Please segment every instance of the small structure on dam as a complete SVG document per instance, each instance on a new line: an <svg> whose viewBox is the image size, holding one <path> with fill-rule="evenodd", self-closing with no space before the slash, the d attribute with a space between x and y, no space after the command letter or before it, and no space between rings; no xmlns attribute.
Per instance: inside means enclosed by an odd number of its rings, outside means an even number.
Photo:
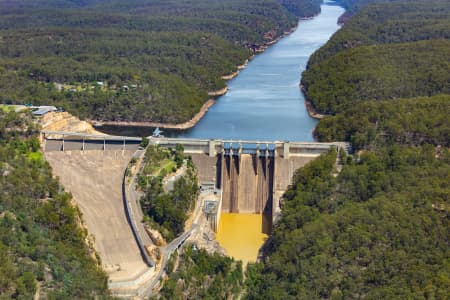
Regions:
<svg viewBox="0 0 450 300"><path fill-rule="evenodd" d="M211 228L214 232L217 232L220 219L220 201L219 201L215 199L213 200L205 200L203 211L206 216L207 220L208 221Z"/></svg>
<svg viewBox="0 0 450 300"><path fill-rule="evenodd" d="M263 221L262 228L264 233L270 234L273 222L280 212L279 200L290 183L295 171L332 147L347 149L348 145L344 143L284 142L254 141L234 141L164 138L151 138L149 142L165 147L173 148L178 144L183 145L185 154L190 155L198 170L199 181L206 186L211 186L214 182L216 190L220 190L218 204L210 203L204 211L210 221L212 229L217 229L221 212L238 213L254 213L263 215Z"/></svg>

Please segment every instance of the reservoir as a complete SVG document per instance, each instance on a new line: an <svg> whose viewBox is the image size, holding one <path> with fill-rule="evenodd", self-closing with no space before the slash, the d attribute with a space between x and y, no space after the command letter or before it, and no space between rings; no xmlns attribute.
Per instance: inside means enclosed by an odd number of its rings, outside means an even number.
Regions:
<svg viewBox="0 0 450 300"><path fill-rule="evenodd" d="M343 8L327 2L322 7L321 13L315 18L308 20L301 20L296 31L282 39L263 53L255 56L244 70L235 78L228 82L229 92L218 99L216 103L194 128L178 134L177 137L257 140L304 141L313 141L312 133L317 121L309 116L306 109L303 95L299 87L301 74L305 69L310 55L326 42L334 32L340 29L336 21L344 12Z"/></svg>

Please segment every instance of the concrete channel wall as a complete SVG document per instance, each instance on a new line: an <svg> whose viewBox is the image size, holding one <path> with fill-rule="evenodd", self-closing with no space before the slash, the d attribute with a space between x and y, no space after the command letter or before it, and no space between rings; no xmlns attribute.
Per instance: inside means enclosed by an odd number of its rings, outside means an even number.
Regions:
<svg viewBox="0 0 450 300"><path fill-rule="evenodd" d="M134 237L138 245L141 254L143 259L147 265L152 269L155 265L153 261L149 256L145 248L145 246L141 239L139 235L138 229L136 227L135 222L139 221L135 219L131 209L129 201L127 197L127 186L126 182L127 178L127 171L125 170L123 178L122 187L122 193L124 205L125 212L127 220L131 228Z"/></svg>

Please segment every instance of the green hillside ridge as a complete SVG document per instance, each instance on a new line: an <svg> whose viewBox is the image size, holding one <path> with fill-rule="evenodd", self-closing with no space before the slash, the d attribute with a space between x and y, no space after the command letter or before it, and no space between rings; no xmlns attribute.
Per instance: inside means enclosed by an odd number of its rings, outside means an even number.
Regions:
<svg viewBox="0 0 450 300"><path fill-rule="evenodd" d="M442 0L422 1L411 0L407 1L383 1L362 7L339 31L334 34L326 44L313 54L302 77L302 84L307 98L318 113L334 114L347 108L360 101L393 99L409 97L430 96L442 93L449 93L450 79L449 65L450 9L448 1ZM355 3L363 4L367 1L356 1Z"/></svg>
<svg viewBox="0 0 450 300"><path fill-rule="evenodd" d="M317 139L321 141L328 141L343 140L350 141L355 149L364 149L381 143L410 145L414 146L426 144L450 148L450 95L438 95L431 97L423 97L406 99L362 102L335 116L328 117L320 121L314 132Z"/></svg>
<svg viewBox="0 0 450 300"><path fill-rule="evenodd" d="M328 114L340 112L360 101L392 99L421 96L430 96L442 93L450 93L450 40L434 40L408 43L361 46L341 51L331 57L310 66L308 70L303 74L302 80L308 100L310 100L317 111Z"/></svg>
<svg viewBox="0 0 450 300"><path fill-rule="evenodd" d="M364 45L396 43L419 41L419 40L450 39L450 21L448 17L450 12L450 8L447 0L434 0L430 2L426 1L396 1L387 7L384 3L373 4L365 7L359 12L346 22L344 27L333 35L327 43L313 54L308 62L310 66L333 55L340 51L347 49Z"/></svg>

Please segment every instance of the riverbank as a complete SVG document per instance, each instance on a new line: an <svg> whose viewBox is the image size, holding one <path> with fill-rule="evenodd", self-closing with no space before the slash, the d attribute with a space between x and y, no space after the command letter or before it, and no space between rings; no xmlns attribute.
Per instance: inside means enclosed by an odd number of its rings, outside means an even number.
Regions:
<svg viewBox="0 0 450 300"><path fill-rule="evenodd" d="M168 129L185 130L191 128L196 125L209 109L209 108L215 104L216 100L210 99L204 103L200 110L193 118L186 122L178 124L172 123L150 122L143 122L121 121L107 121L87 120L96 127L100 127L104 125L115 126L122 126L127 127L125 126L136 127L156 127Z"/></svg>
<svg viewBox="0 0 450 300"><path fill-rule="evenodd" d="M308 115L312 118L319 120L324 118L328 116L327 115L318 113L314 108L309 100L306 99L306 92L304 87L300 82L300 84L299 86L301 91L305 97L305 104Z"/></svg>
<svg viewBox="0 0 450 300"><path fill-rule="evenodd" d="M308 113L308 115L312 118L319 120L324 118L328 116L327 115L318 113L313 107L310 101L309 101L305 99L305 103L306 109Z"/></svg>

